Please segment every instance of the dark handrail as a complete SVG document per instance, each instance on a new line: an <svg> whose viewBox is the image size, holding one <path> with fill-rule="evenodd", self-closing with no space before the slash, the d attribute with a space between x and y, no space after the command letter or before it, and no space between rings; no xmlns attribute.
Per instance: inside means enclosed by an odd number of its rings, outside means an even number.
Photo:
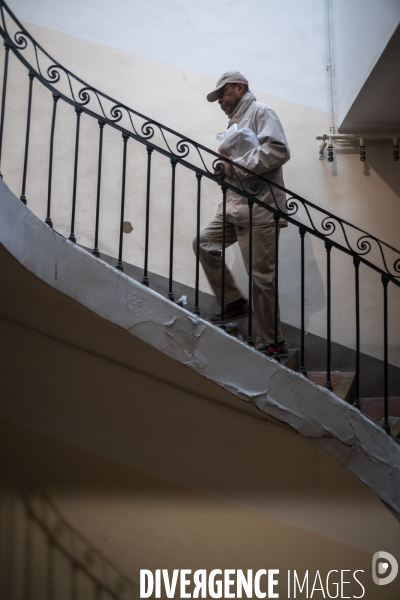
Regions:
<svg viewBox="0 0 400 600"><path fill-rule="evenodd" d="M40 46L23 26L4 1L0 0L1 18L0 34L9 48L35 77L52 92L57 94L66 102L96 119L102 119L108 124L158 152L175 160L187 168L203 175L219 184L222 180L214 173L222 162L230 164L236 176L236 185L224 182L227 187L244 197L253 199L255 203L298 227L303 227L308 232L321 239L331 241L332 246L361 261L400 287L400 251L373 235L357 227L282 186L241 166L239 171L235 163L210 149L119 102L88 84L57 62ZM276 206L267 205L257 197L261 190L263 184L269 186ZM289 194L286 204L287 212L280 210L274 196L273 187ZM30 64L22 53L28 46L28 41L32 44L36 62L35 68ZM382 264L378 266L366 258L375 244L378 251ZM12 37L8 32L4 10L19 28ZM66 77L71 96L66 95L55 86L61 80L62 74ZM201 160L202 168L187 160L191 146L196 152L195 156ZM39 56L41 52L52 64L46 67L47 76L43 74ZM302 206L309 222L304 223L293 218ZM162 147L150 141L155 136L155 128L160 133L165 146ZM251 176L248 185L249 189L245 189L238 174L243 172ZM341 232L346 244L339 243L331 238L338 228ZM390 251L398 255L391 266L384 251ZM178 139L173 150L165 134L171 134ZM316 225L310 210L322 215L319 226ZM118 124L124 116L128 118L131 130ZM359 238L353 243L349 242L350 232L356 232ZM139 134L139 126L135 126L134 117L142 120ZM82 85L78 91L74 91L74 83ZM212 162L209 167L206 163L207 159ZM110 102L112 106L106 107Z"/></svg>
<svg viewBox="0 0 400 600"><path fill-rule="evenodd" d="M106 124L122 133L123 151L121 204L117 269L123 270L123 242L126 172L127 144L130 137L146 146L148 158L147 169L144 269L142 284L149 286L148 268L151 158L153 150L169 158L172 171L168 298L174 302L173 284L175 200L175 173L177 163L194 172L197 178L196 263L195 304L194 313L200 316L199 299L200 224L201 181L203 176L219 184L222 194L223 220L221 255L221 302L220 327L225 329L225 289L226 274L230 272L225 266L226 218L227 189L231 190L245 199L249 207L249 239L250 249L247 269L249 277L249 315L247 343L254 346L252 334L252 292L254 264L252 259L253 231L252 211L254 203L273 214L275 225L274 351L272 356L279 362L281 349L285 347L278 338L279 319L278 286L278 268L279 220L285 220L298 227L301 244L301 375L307 376L304 354L305 330L304 308L305 302L305 271L304 240L306 232L324 241L326 252L327 284L327 388L331 390L331 250L335 248L352 257L356 273L356 398L353 404L359 408L360 348L360 315L359 266L361 262L380 274L384 289L384 361L384 430L390 432L388 408L388 303L387 286L390 281L400 288L400 251L365 231L338 217L265 177L243 167L198 143L122 104L86 83L56 61L37 43L17 19L4 1L0 0L0 33L6 47L0 119L0 158L3 137L9 54L10 50L27 69L30 79L22 195L21 200L26 203L25 188L27 168L33 78L37 78L53 95L53 108L50 145L47 212L46 222L51 228L51 194L53 149L57 102L60 98L74 108L76 113L76 133L70 241L75 242L75 217L77 184L80 116L84 113L97 120L100 128L94 256L100 256L98 245L103 129ZM273 190L280 190L289 195L284 211L278 205ZM234 182L223 180L224 163L231 166L235 177ZM268 187L274 204L268 205L260 199ZM11 36L7 28L10 18L16 31ZM33 66L26 56L26 49L33 51ZM344 239L340 242L332 238L337 230ZM66 84L67 91L56 86L62 81ZM300 218L299 208L303 211L304 223ZM378 253L379 261L372 253L373 248ZM247 183L245 187L242 181L243 172ZM47 66L43 67L44 56Z"/></svg>

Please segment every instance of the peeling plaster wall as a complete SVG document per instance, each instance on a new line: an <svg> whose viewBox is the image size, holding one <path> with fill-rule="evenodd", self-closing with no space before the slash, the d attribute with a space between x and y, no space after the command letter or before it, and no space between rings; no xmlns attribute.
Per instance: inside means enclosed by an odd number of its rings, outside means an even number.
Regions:
<svg viewBox="0 0 400 600"><path fill-rule="evenodd" d="M400 514L400 447L380 429L355 409L329 392L260 354L243 343L189 313L62 238L44 224L10 192L4 182L0 180L0 242L26 269L57 290L69 296L103 318L150 345L164 355L191 369L243 401L253 403L261 412L289 426L321 446L374 491L395 513ZM14 404L8 404L4 418L15 419ZM26 412L19 407L20 418Z"/></svg>
<svg viewBox="0 0 400 600"><path fill-rule="evenodd" d="M293 156L284 168L285 182L290 189L397 247L400 204L399 164L392 161L390 145L374 144L368 147L367 163L360 163L357 148L336 151L334 164L318 160L315 136L329 130L330 114L311 105L313 85L308 83L309 99L303 103L295 102L288 92L279 97L253 87L257 97L274 108L282 120ZM28 28L49 52L84 79L125 103L216 150L215 133L226 128L226 118L216 105L205 102L206 93L215 86L215 76L209 73L201 74L183 67L134 54L27 23ZM52 215L56 229L68 237L70 231L74 144L75 140L75 114L72 108L59 102L56 128ZM44 220L46 212L48 153L52 104L51 96L35 82L30 156L28 174L28 205ZM25 133L25 120L28 82L25 71L14 58L7 97L15 100L7 106L2 170L7 182L16 194L20 194ZM93 245L97 178L98 126L95 120L82 116L76 218L77 242L89 247ZM121 188L122 140L118 133L106 127L104 137L100 250L113 256L117 254ZM125 218L132 223L133 232L124 236L124 260L136 265L143 265L147 153L145 147L130 140L128 146L127 197ZM194 286L195 260L190 247L196 226L196 180L194 174L178 166L177 171L174 276L180 282ZM166 276L168 267L171 170L169 161L153 153L149 269ZM332 339L338 343L355 348L354 269L351 259L332 251ZM326 336L326 254L322 242L306 237L306 330L322 337ZM379 359L383 358L383 306L380 276L361 266L361 351ZM281 236L280 287L282 321L300 327L300 241L296 227L289 227ZM400 367L400 318L396 309L400 291L389 285L389 362ZM220 198L218 190L211 182L202 181L201 225L206 225L213 217ZM231 266L244 293L247 288L247 277L237 246L227 251L227 262ZM319 60L315 59L321 76L319 86L325 87L326 71L321 72ZM301 73L304 67L296 53L291 59ZM201 272L200 285L202 290L209 291L208 283ZM297 80L288 77L286 91L297 86ZM320 40L317 52L323 52ZM338 230L336 239L343 241ZM306 20L301 22L306 31Z"/></svg>

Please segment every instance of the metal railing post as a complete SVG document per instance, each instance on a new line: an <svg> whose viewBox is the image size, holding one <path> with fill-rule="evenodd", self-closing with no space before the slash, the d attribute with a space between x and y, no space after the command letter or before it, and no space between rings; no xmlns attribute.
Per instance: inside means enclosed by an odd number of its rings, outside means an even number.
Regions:
<svg viewBox="0 0 400 600"><path fill-rule="evenodd" d="M53 104L52 119L50 139L49 163L48 184L47 212L45 223L52 228L53 226L51 215L51 204L52 182L53 155L54 147L54 138L56 115L57 103L60 98L60 95L56 93L53 93Z"/></svg>
<svg viewBox="0 0 400 600"><path fill-rule="evenodd" d="M123 271L122 255L123 249L123 228L124 218L125 198L126 176L127 147L127 142L129 138L128 134L124 133L122 134L123 142L123 158L122 179L121 202L120 222L119 245L119 250L117 268L118 270Z"/></svg>
<svg viewBox="0 0 400 600"><path fill-rule="evenodd" d="M98 120L99 128L99 145L98 168L97 188L96 205L96 214L95 233L95 237L94 248L92 254L99 258L100 254L98 246L99 218L100 208L101 179L102 159L103 133L105 121L101 119Z"/></svg>
<svg viewBox="0 0 400 600"><path fill-rule="evenodd" d="M29 83L28 106L27 114L26 137L25 145L24 162L23 172L22 189L20 199L26 206L27 203L26 195L25 193L27 172L28 158L29 143L30 131L31 111L32 97L32 92L33 80L35 76L33 72L29 71L28 75L29 77Z"/></svg>
<svg viewBox="0 0 400 600"><path fill-rule="evenodd" d="M278 362L282 362L278 351L278 308L279 304L278 300L279 272L279 223L280 217L278 213L274 213L275 231L275 278L274 301L274 352L272 358Z"/></svg>
<svg viewBox="0 0 400 600"><path fill-rule="evenodd" d="M383 322L384 330L384 397L384 418L383 429L390 435L390 426L388 418L388 350L388 300L387 291L389 280L385 275L381 275L381 280L383 285L384 297L384 324Z"/></svg>
<svg viewBox="0 0 400 600"><path fill-rule="evenodd" d="M325 245L327 260L327 378L325 386L328 390L332 391L333 389L331 381L331 256L332 242L329 240L325 240Z"/></svg>
<svg viewBox="0 0 400 600"><path fill-rule="evenodd" d="M8 69L8 65L10 46L8 42L4 40L5 54L4 66L3 77L2 102L1 108L0 125L0 178L4 178L3 177L1 170L2 149L4 128L5 116L6 93L7 91Z"/></svg>
<svg viewBox="0 0 400 600"><path fill-rule="evenodd" d="M144 272L142 280L142 284L149 287L148 270L148 262L149 240L149 229L150 207L150 195L151 173L151 158L153 150L152 146L147 146L147 175L146 198L146 211L145 234L145 242L144 265Z"/></svg>
<svg viewBox="0 0 400 600"><path fill-rule="evenodd" d="M68 239L74 243L76 243L75 228L76 198L77 182L78 169L79 147L80 122L80 118L82 113L82 109L75 106L76 118L77 116L76 127L75 153L74 164L73 192L72 203L71 230L70 235Z"/></svg>
<svg viewBox="0 0 400 600"><path fill-rule="evenodd" d="M195 286L195 304L193 314L200 316L199 301L199 274L200 252L200 214L201 192L201 184L202 174L196 170L197 186L197 203L196 226L196 263Z"/></svg>
<svg viewBox="0 0 400 600"><path fill-rule="evenodd" d="M360 391L359 387L360 379L360 313L359 290L359 269L360 261L358 257L353 257L353 262L355 270L355 296L356 330L356 369L355 380L356 396L353 404L356 408L361 409L360 398Z"/></svg>
<svg viewBox="0 0 400 600"><path fill-rule="evenodd" d="M301 242L301 333L300 356L300 363L299 372L305 377L307 377L307 372L305 366L305 251L304 246L306 230L304 226L299 227L299 231Z"/></svg>
<svg viewBox="0 0 400 600"><path fill-rule="evenodd" d="M223 182L221 186L223 197L223 224L222 247L222 261L221 284L221 322L219 326L222 329L226 331L225 316L225 272L226 264L225 266L226 242L226 197L228 186Z"/></svg>
<svg viewBox="0 0 400 600"><path fill-rule="evenodd" d="M173 265L174 243L174 223L175 201L175 177L176 171L177 159L172 156L170 160L172 169L171 188L171 206L170 229L170 246L169 269L169 285L168 298L174 303L173 284Z"/></svg>
<svg viewBox="0 0 400 600"><path fill-rule="evenodd" d="M249 216L249 246L248 253L249 251L248 260L248 300L249 308L248 325L248 329L247 344L254 347L254 343L252 335L252 315L253 293L253 210L254 202L252 198L248 198Z"/></svg>

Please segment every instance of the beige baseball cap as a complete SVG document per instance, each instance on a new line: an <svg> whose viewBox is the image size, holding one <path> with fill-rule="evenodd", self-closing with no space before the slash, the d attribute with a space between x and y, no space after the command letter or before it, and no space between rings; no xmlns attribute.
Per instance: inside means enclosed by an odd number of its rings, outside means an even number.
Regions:
<svg viewBox="0 0 400 600"><path fill-rule="evenodd" d="M249 85L247 80L240 72L236 71L230 71L225 73L220 77L214 90L207 95L207 100L212 103L218 99L217 92L219 90L227 83L243 83Z"/></svg>

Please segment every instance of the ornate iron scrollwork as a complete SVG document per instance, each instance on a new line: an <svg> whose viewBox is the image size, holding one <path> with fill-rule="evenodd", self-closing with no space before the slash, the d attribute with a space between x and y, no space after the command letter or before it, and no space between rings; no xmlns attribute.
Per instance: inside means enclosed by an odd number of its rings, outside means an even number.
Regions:
<svg viewBox="0 0 400 600"><path fill-rule="evenodd" d="M391 281L400 286L400 251L364 231L261 175L248 170L231 160L128 107L89 85L53 59L32 37L15 16L4 1L0 0L1 14L0 34L13 52L35 77L54 94L94 118L101 120L145 145L171 158L175 158L180 164L209 178L220 184L225 170L223 165L230 165L234 175L229 178L224 177L224 186L246 199L252 198L255 203L299 227L305 227L308 232L326 240L331 239L334 246L355 257L361 257L364 263L389 277ZM279 190L289 195L284 210L278 205L275 193ZM264 193L268 188L272 202L268 205L263 201ZM31 64L27 55L28 49L33 49L35 63ZM333 161L333 148L328 146L328 160ZM394 152L394 160L398 159L398 145ZM378 259L373 255L373 248L377 249ZM13 28L17 30L12 35L8 32ZM68 85L63 87L59 84L66 81ZM342 240L333 239L336 233ZM388 257L395 254L394 259Z"/></svg>

